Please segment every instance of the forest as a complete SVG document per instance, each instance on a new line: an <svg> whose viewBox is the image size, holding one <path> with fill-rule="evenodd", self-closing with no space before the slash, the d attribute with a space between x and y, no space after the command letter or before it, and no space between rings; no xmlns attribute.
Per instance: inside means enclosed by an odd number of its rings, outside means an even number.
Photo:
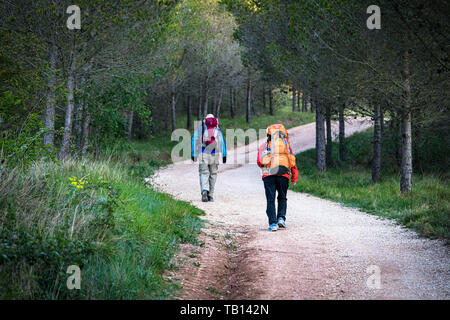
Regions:
<svg viewBox="0 0 450 320"><path fill-rule="evenodd" d="M450 129L449 25L450 3L444 0L378 0L375 5L382 10L368 10L374 1L330 0L120 0L114 1L94 0L60 1L0 0L0 298L55 299L123 299L134 298L163 299L172 297L178 285L166 281L162 273L172 267L171 258L181 242L202 246L196 238L202 227L201 210L153 189L143 182L159 168L170 163L171 132L179 127L193 131L194 122L211 113L218 117L223 128L260 129L281 121L289 128L315 122L315 149L298 155L300 179L295 191L310 193L395 219L425 236L448 239L450 235L449 171ZM346 139L345 126L347 117L366 117L372 121L372 128L360 135ZM83 290L66 290L66 270L69 265L80 265L83 270ZM337 121L339 130L337 137L332 134L331 123ZM68 10L74 3L78 9Z"/></svg>

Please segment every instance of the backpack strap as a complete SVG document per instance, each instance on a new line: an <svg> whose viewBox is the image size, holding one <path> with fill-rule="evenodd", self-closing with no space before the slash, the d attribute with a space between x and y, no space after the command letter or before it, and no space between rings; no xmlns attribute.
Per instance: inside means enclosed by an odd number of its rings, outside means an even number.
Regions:
<svg viewBox="0 0 450 320"><path fill-rule="evenodd" d="M283 141L286 146L287 150L289 154L293 154L291 149L290 146L289 141L288 143L287 137L284 133L280 131L280 135Z"/></svg>

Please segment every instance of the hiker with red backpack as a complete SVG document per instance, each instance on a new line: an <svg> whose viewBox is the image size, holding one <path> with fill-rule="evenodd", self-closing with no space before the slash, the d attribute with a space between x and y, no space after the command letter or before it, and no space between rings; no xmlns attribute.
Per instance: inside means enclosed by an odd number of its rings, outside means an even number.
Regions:
<svg viewBox="0 0 450 320"><path fill-rule="evenodd" d="M288 134L286 128L281 124L275 124L267 127L267 141L260 146L257 158L257 165L261 168L267 203L266 213L269 221L269 231L277 231L279 226L281 228L286 228L286 219L287 199L286 197L289 184L289 178L291 175L291 181L294 186L297 182L298 178L298 170L296 164L296 160L289 143ZM277 191L278 209L276 214L275 205L275 197Z"/></svg>
<svg viewBox="0 0 450 320"><path fill-rule="evenodd" d="M194 162L198 157L199 163L199 173L202 202L213 202L214 188L216 182L219 160L219 154L222 154L223 163L226 163L226 159L227 155L226 150L226 144L217 119L212 114L208 114L200 126L196 129L192 138L191 147L191 158Z"/></svg>

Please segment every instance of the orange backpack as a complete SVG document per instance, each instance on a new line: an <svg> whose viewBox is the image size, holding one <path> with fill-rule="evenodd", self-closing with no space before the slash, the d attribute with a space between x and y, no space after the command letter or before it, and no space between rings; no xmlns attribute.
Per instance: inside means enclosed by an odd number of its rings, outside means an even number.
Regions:
<svg viewBox="0 0 450 320"><path fill-rule="evenodd" d="M266 148L263 150L261 162L263 166L262 170L263 175L290 174L290 169L296 165L295 156L292 152L289 143L288 134L286 128L281 124L275 124L268 127L267 131L268 137Z"/></svg>

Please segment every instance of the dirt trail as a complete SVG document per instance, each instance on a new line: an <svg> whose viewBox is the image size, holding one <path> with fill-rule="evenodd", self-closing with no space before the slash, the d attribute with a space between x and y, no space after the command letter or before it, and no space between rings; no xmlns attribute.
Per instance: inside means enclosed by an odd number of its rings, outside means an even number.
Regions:
<svg viewBox="0 0 450 320"><path fill-rule="evenodd" d="M258 141L246 147L241 147L229 152L228 160L247 158L250 163L242 165L221 164L217 183L214 203L201 203L200 198L198 164L190 163L171 165L160 170L153 179L154 186L178 199L188 201L206 212L207 226L201 236L206 245L202 247L183 249L179 257L184 256L184 266L175 276L180 277L185 290L181 298L198 299L224 298L229 299L450 299L450 251L442 241L425 239L389 220L383 219L322 199L302 193L288 192L287 229L271 233L266 231L267 225L264 190L259 169L255 163ZM313 148L315 143L314 123L289 129L291 145L296 153ZM347 119L346 130L347 136L370 127L370 121L363 119ZM367 285L370 275L366 269L373 265L380 269L381 290ZM337 130L334 122L333 133Z"/></svg>

